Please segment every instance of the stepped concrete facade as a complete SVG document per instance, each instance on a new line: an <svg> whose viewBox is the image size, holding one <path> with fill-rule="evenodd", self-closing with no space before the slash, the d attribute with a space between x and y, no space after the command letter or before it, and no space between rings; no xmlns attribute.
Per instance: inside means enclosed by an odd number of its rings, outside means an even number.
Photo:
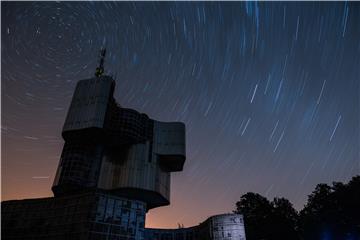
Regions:
<svg viewBox="0 0 360 240"><path fill-rule="evenodd" d="M95 78L79 81L76 88L65 122L62 133L65 143L52 189L55 196L62 196L76 192L94 189L102 189L114 195L144 201L149 209L170 204L170 178L171 172L182 171L185 160L185 125L180 122L162 122L151 119L146 115L135 110L120 107L113 97L115 82L110 76L101 76Z"/></svg>

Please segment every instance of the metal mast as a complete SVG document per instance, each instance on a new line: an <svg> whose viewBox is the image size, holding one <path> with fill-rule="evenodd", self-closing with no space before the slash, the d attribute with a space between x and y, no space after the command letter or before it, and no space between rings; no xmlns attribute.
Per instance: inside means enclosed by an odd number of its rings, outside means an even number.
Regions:
<svg viewBox="0 0 360 240"><path fill-rule="evenodd" d="M100 77L104 72L104 61L106 53L106 48L102 48L100 51L100 60L99 65L96 69L95 75L96 77Z"/></svg>

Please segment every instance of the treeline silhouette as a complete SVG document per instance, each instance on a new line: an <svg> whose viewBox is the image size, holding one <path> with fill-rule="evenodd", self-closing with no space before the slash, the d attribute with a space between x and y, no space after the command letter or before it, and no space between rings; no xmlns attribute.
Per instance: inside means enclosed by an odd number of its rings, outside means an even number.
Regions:
<svg viewBox="0 0 360 240"><path fill-rule="evenodd" d="M360 240L360 176L355 176L346 184L339 182L335 182L330 186L326 184L318 184L315 189L308 197L307 202L302 210L297 213L290 201L284 198L274 198L272 202L259 194L250 192L243 195L237 203L235 213L240 213L244 215L246 238L248 240L271 240L275 239L298 240Z"/></svg>

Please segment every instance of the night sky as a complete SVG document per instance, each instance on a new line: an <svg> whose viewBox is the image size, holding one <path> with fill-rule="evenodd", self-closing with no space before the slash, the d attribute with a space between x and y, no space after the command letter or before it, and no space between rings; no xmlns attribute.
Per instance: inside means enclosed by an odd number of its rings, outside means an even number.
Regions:
<svg viewBox="0 0 360 240"><path fill-rule="evenodd" d="M315 186L320 182L347 181L353 176L360 173L359 136L360 26L360 2L192 2L20 2L1 2L2 136L2 200L52 196L51 187L63 145L61 130L77 80L93 77L98 61L99 49L104 45L107 49L105 72L116 76L116 99L123 106L147 113L152 118L163 121L181 121L186 124L187 142L187 159L183 171L172 175L171 205L150 211L147 216L147 227L177 227L178 222L190 227L211 215L232 211L241 195L249 191L257 192L271 199L276 196L286 197L300 210Z"/></svg>

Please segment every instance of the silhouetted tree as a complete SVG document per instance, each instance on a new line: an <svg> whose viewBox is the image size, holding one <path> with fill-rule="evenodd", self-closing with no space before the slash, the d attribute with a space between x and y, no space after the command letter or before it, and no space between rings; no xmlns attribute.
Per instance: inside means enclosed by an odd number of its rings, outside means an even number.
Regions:
<svg viewBox="0 0 360 240"><path fill-rule="evenodd" d="M266 198L258 194L249 192L242 196L239 202L236 203L236 210L233 212L243 214L245 223L246 238L249 240L255 240L266 239L270 240L275 239L290 239L295 240L299 238L296 229L297 213L290 202L284 198L275 198L273 202L269 202Z"/></svg>
<svg viewBox="0 0 360 240"><path fill-rule="evenodd" d="M313 192L308 196L308 200L304 208L298 213L287 199L283 198L276 198L271 202L261 195L254 193L245 193L236 204L236 208L235 213L240 213L244 215L245 227L247 240L258 240L289 239L294 240L298 239L309 240L321 240L325 239L338 240L360 240L360 176L354 176L348 184L344 184L339 182L335 182L330 186L326 184L318 184Z"/></svg>
<svg viewBox="0 0 360 240"><path fill-rule="evenodd" d="M236 210L233 212L243 214L244 218L245 225L246 237L248 240L259 239L265 239L269 234L269 228L268 224L269 224L272 207L270 202L264 197L259 194L249 192L240 197L240 201L236 203Z"/></svg>
<svg viewBox="0 0 360 240"><path fill-rule="evenodd" d="M331 205L328 201L329 201L329 197L331 193L331 187L326 184L318 184L315 189L308 197L308 201L304 208L300 213L299 223L299 227L302 233L302 236L306 239L320 239L321 235L321 231L318 231L319 228L323 228L324 218L328 218L327 213L328 206Z"/></svg>
<svg viewBox="0 0 360 240"><path fill-rule="evenodd" d="M298 227L301 231L302 238L307 240L328 239L360 239L360 176L356 176L347 184L336 182L335 181L331 187L326 184L318 184L313 192L309 195L307 203L304 208L300 213L300 218Z"/></svg>
<svg viewBox="0 0 360 240"><path fill-rule="evenodd" d="M298 215L297 211L294 208L290 201L284 198L275 198L272 202L273 209L272 212L271 219L273 227L272 235L272 239L299 239L299 235L297 231L297 227Z"/></svg>

